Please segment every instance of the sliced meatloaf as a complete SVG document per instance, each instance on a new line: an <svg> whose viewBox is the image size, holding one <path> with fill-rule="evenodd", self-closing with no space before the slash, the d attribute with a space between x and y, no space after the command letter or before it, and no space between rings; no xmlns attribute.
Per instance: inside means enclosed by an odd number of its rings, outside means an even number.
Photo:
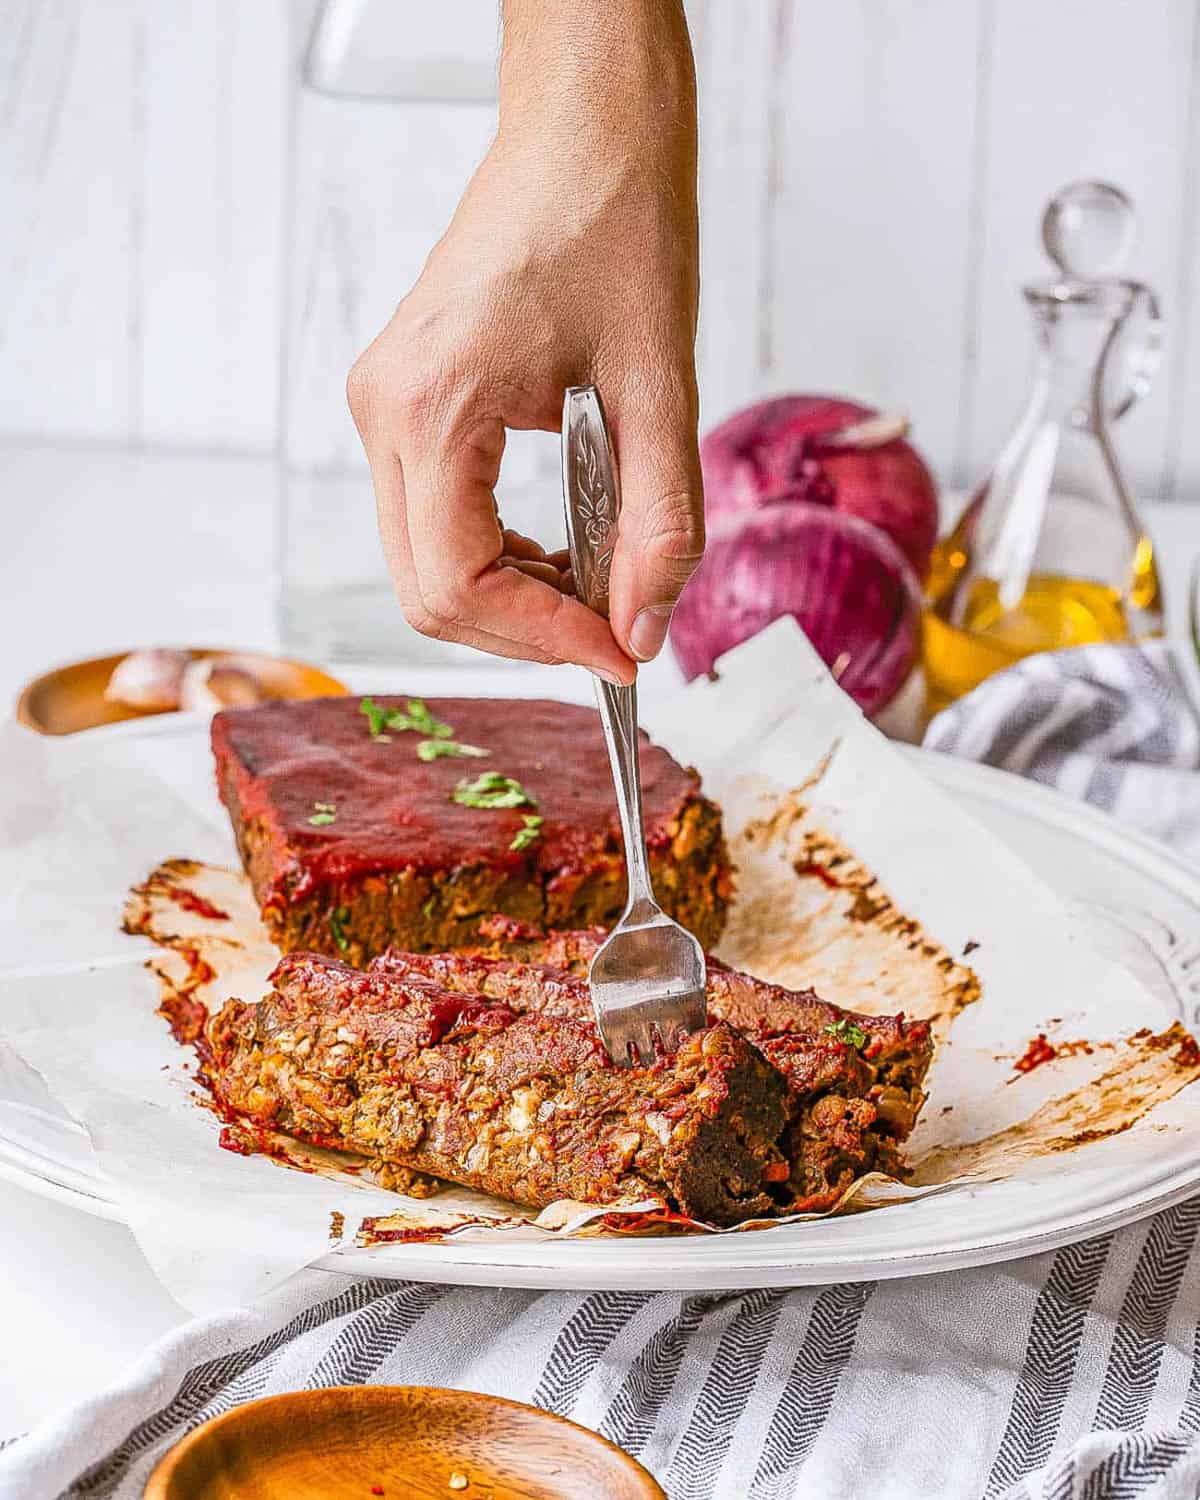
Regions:
<svg viewBox="0 0 1200 1500"><path fill-rule="evenodd" d="M794 992L735 971L710 958L708 962L709 1024L730 1023L757 1046L785 1080L788 1088L788 1126L781 1146L789 1164L788 1182L775 1191L791 1212L814 1211L830 1206L853 1180L874 1169L896 1175L902 1171L901 1146L910 1133L925 1098L923 1084L933 1055L929 1025L895 1016L870 1016L844 1011L809 992ZM465 953L439 955L388 953L375 961L372 970L505 1004L515 1010L586 1018L591 1015L590 995L582 975L603 934L576 931L525 944L531 957L547 957L560 963L523 962Z"/></svg>
<svg viewBox="0 0 1200 1500"><path fill-rule="evenodd" d="M781 1149L789 1113L786 1081L755 1046L722 1021L690 1036L674 1058L631 1071L612 1066L588 1019L509 1006L384 968L364 973L316 954L292 954L282 959L260 1004L231 1000L208 1022L206 1073L218 1105L228 1115L321 1146L348 1149L407 1170L424 1172L538 1208L564 1197L597 1204L661 1197L677 1212L722 1225L778 1210L778 1187L791 1172Z"/></svg>

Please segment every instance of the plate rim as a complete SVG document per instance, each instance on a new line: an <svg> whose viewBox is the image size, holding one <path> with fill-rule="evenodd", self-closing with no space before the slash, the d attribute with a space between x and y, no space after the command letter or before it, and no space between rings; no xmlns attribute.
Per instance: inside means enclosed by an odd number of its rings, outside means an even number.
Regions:
<svg viewBox="0 0 1200 1500"><path fill-rule="evenodd" d="M942 1250L875 1260L861 1257L824 1265L808 1263L721 1264L691 1271L672 1263L669 1286L662 1282L661 1289L685 1289L693 1292L818 1286L899 1279L995 1265L1026 1258L1106 1234L1173 1207L1200 1192L1199 1178L1179 1184L1164 1193L1131 1202L1109 1215L1080 1217L1047 1232L1011 1241L984 1240ZM648 1280L652 1268L635 1264L604 1272L581 1265L579 1273L565 1262L497 1265L481 1260L445 1262L427 1255L432 1246L398 1245L389 1247L392 1257L386 1268L366 1249L334 1253L312 1263L314 1269L361 1278L411 1279L445 1284L552 1290L644 1290L661 1282ZM638 1241L643 1247L674 1242ZM401 1262L412 1251L413 1265ZM496 1280L495 1270L503 1270L503 1280ZM595 1242L570 1242L594 1247Z"/></svg>
<svg viewBox="0 0 1200 1500"><path fill-rule="evenodd" d="M1170 1207L1200 1191L1200 1156L1189 1166L1167 1165L1125 1194L1109 1197L1110 1211L1096 1212L1090 1201L1041 1231L999 1238L983 1233L940 1249L847 1256L834 1245L798 1262L794 1239L771 1255L767 1235L752 1237L764 1253L743 1259L740 1264L701 1258L685 1269L674 1262L657 1274L651 1263L676 1243L655 1240L545 1242L546 1258L540 1258L525 1240L521 1260L498 1258L496 1242L444 1241L436 1245L406 1244L372 1249L342 1248L312 1263L322 1270L346 1274L458 1284L554 1289L645 1288L649 1279L670 1276L670 1285L718 1289L753 1286L824 1285L835 1282L886 1279L999 1263L1036 1254L1112 1231ZM900 745L900 752L950 792L994 803L1023 802L1022 812L1066 834L1119 855L1149 878L1200 910L1200 872L1166 845L1097 808L1053 788L1002 769L916 746ZM0 1137L0 1178L39 1195L109 1221L128 1222L98 1176L95 1193L69 1180L76 1174L51 1163L39 1171L40 1157ZM172 727L185 730L180 714ZM601 1251L589 1260L581 1251Z"/></svg>

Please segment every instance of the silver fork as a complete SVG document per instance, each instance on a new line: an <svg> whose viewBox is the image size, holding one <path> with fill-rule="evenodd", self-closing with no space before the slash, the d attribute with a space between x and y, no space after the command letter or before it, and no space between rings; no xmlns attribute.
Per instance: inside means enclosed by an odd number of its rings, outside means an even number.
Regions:
<svg viewBox="0 0 1200 1500"><path fill-rule="evenodd" d="M596 692L615 786L627 867L628 901L619 922L592 959L589 986L598 1030L612 1060L621 1066L650 1065L659 1052L674 1053L681 1038L706 1025L705 958L698 940L660 909L653 896L643 826L638 744L636 686L621 687L596 679ZM568 388L564 399L562 441L563 484L572 571L579 599L607 619L609 603L609 576L620 507L618 478L599 395L594 387Z"/></svg>

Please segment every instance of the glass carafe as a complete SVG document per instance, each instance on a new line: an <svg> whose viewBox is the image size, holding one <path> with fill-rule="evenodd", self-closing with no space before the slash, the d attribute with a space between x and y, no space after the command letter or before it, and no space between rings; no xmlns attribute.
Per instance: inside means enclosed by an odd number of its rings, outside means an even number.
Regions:
<svg viewBox="0 0 1200 1500"><path fill-rule="evenodd" d="M1060 274L1022 289L1035 324L1037 354L1032 394L1012 435L953 532L938 545L931 573L925 637L925 669L931 712L976 687L985 677L1035 652L1107 641L1137 640L1161 631L1161 602L1153 552L1114 449L1111 428L1146 391L1158 357L1161 321L1156 298L1147 286L1116 274L1134 235L1134 215L1129 199L1108 184L1075 183L1052 198L1043 219L1043 241Z"/></svg>

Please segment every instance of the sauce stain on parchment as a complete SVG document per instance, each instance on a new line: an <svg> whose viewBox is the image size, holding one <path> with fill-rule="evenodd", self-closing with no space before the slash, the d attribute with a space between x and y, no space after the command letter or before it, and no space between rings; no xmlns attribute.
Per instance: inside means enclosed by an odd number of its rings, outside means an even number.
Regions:
<svg viewBox="0 0 1200 1500"><path fill-rule="evenodd" d="M1115 1042L1096 1042L1086 1039L1071 1039L1050 1041L1046 1033L1039 1031L1028 1043L1021 1055L1016 1058L1012 1065L1015 1076L1005 1081L1010 1085L1019 1081L1019 1076L1027 1074L1057 1059L1066 1059L1080 1055L1091 1056L1099 1049L1115 1046Z"/></svg>
<svg viewBox="0 0 1200 1500"><path fill-rule="evenodd" d="M976 1140L933 1148L913 1164L910 1181L917 1187L966 1178L994 1180L1012 1175L1019 1162L1068 1152L1128 1130L1151 1111L1200 1077L1200 1052L1194 1039L1178 1021L1159 1034L1143 1030L1123 1040L1120 1059L1104 1072L1085 1081L1072 1090L1048 1100L1026 1118L1002 1130Z"/></svg>
<svg viewBox="0 0 1200 1500"><path fill-rule="evenodd" d="M979 977L898 908L878 878L851 850L813 822L805 796L824 774L829 756L805 781L782 797L771 794L764 816L748 818L730 837L731 853L739 872L738 898L732 905L718 956L737 967L793 989L812 988L828 1001L869 1014L899 1013L930 1022L937 1040L944 1040L958 1014L981 997Z"/></svg>
<svg viewBox="0 0 1200 1500"><path fill-rule="evenodd" d="M266 991L266 978L279 957L262 924L248 883L241 872L183 859L164 860L142 883L129 891L122 913L122 929L127 933L152 939L158 951L146 961L161 986L158 1010L181 1045L201 1044L205 1020L241 985L242 993L256 997Z"/></svg>

